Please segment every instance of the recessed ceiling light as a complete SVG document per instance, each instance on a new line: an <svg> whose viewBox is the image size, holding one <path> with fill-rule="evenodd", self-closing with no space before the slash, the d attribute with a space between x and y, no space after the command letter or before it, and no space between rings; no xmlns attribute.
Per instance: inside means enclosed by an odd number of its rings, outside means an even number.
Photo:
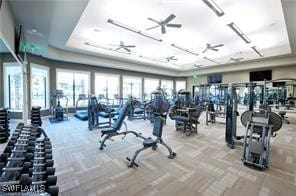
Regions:
<svg viewBox="0 0 296 196"><path fill-rule="evenodd" d="M100 32L102 31L98 29L94 29L94 32Z"/></svg>
<svg viewBox="0 0 296 196"><path fill-rule="evenodd" d="M30 30L34 33L37 33L38 32L37 29L34 28Z"/></svg>

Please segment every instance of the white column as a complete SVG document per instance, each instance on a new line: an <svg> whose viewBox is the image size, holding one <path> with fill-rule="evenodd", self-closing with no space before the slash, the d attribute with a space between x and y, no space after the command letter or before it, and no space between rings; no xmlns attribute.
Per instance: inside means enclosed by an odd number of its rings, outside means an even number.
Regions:
<svg viewBox="0 0 296 196"><path fill-rule="evenodd" d="M29 106L28 101L28 78L27 65L28 63L26 53L25 55L24 62L22 62L22 66L23 82L23 122L26 124L28 120L28 104Z"/></svg>

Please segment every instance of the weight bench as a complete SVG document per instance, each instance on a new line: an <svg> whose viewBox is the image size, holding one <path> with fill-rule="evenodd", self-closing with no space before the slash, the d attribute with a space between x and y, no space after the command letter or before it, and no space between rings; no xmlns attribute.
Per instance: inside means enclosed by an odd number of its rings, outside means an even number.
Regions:
<svg viewBox="0 0 296 196"><path fill-rule="evenodd" d="M176 155L176 153L172 151L172 150L162 139L162 133L163 129L164 119L160 117L156 117L154 122L153 135L157 137L156 138L155 140L150 137L144 139L143 143L143 147L140 149L136 150L135 154L133 156L131 160L128 156L126 159L130 162L128 162L128 167L132 167L134 166L138 167L138 165L135 161L140 152L147 149L151 147L153 149L151 150L156 150L158 144L161 144L165 146L169 152L168 158L173 159Z"/></svg>
<svg viewBox="0 0 296 196"><path fill-rule="evenodd" d="M142 134L133 131L129 131L125 130L124 132L119 132L121 128L122 124L124 124L124 120L128 113L131 106L129 105L131 104L130 101L127 101L124 105L115 122L112 126L101 130L101 136L102 138L100 142L100 147L98 148L102 151L105 146L106 148L105 142L108 138L109 139L114 136L120 135L124 135L123 140L125 136L130 133L134 134L136 137L140 137L144 139L141 135Z"/></svg>

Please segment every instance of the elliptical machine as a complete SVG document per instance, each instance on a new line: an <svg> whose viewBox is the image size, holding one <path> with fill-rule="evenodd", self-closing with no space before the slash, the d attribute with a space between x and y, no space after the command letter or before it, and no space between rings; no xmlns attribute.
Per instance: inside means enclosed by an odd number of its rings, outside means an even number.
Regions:
<svg viewBox="0 0 296 196"><path fill-rule="evenodd" d="M58 122L66 120L68 120L68 110L67 106L68 102L68 99L64 94L62 90L60 90L57 89L53 91L53 95L51 97L51 112L52 116L48 119L50 119L50 122ZM65 99L66 103L65 102L65 107L62 107L60 101L61 99Z"/></svg>

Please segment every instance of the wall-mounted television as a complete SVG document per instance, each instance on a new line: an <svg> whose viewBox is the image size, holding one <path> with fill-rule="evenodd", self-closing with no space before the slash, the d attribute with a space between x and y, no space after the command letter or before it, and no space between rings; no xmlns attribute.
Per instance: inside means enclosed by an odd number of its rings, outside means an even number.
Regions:
<svg viewBox="0 0 296 196"><path fill-rule="evenodd" d="M222 75L220 74L211 74L213 75L208 75L207 80L208 80L208 84L215 84L222 83Z"/></svg>
<svg viewBox="0 0 296 196"><path fill-rule="evenodd" d="M274 87L281 87L285 86L286 82L273 82L272 85Z"/></svg>
<svg viewBox="0 0 296 196"><path fill-rule="evenodd" d="M272 80L272 70L266 70L262 71L258 71L250 72L249 77L250 82L255 81L261 81L268 80Z"/></svg>

